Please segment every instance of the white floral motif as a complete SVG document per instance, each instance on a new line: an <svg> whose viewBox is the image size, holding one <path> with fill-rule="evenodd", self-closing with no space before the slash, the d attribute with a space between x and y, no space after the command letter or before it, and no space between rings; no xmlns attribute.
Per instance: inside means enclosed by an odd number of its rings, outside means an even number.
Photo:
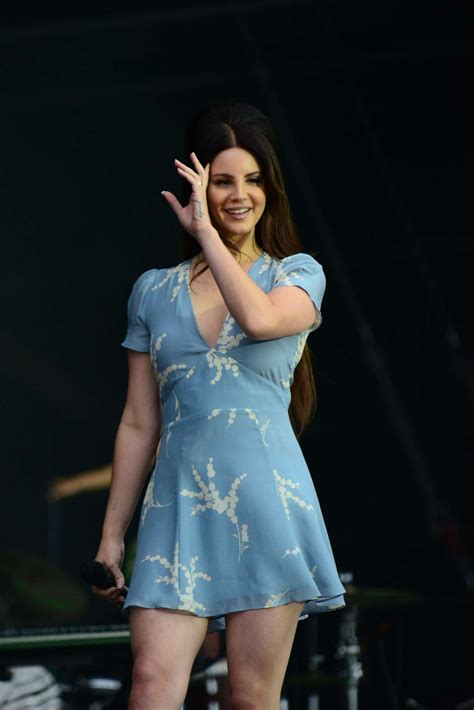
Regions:
<svg viewBox="0 0 474 710"><path fill-rule="evenodd" d="M301 274L296 271L286 273L282 261L278 260L276 262L275 276L274 281L274 286L279 285L295 285L290 281L293 279L301 279Z"/></svg>
<svg viewBox="0 0 474 710"><path fill-rule="evenodd" d="M160 372L160 371L155 370L158 383L161 391L168 380L169 375L174 371L184 369L189 369L185 363L175 363L170 365Z"/></svg>
<svg viewBox="0 0 474 710"><path fill-rule="evenodd" d="M264 445L268 447L268 445L265 439L266 432L271 420L268 418L266 422L262 424L260 424L256 414L253 410L249 408L245 408L245 412L246 411L251 421L254 421L258 428Z"/></svg>
<svg viewBox="0 0 474 710"><path fill-rule="evenodd" d="M295 349L291 366L291 373L288 379L281 378L281 382L285 388L290 388L293 381L293 372L299 362L301 358L310 329L307 329L298 334L298 337Z"/></svg>
<svg viewBox="0 0 474 710"><path fill-rule="evenodd" d="M173 289L170 301L175 301L183 282L188 286L188 292L189 290L189 286L187 277L187 273L189 268L189 263L184 262L174 267L167 269L165 277L160 282L154 286L152 290L160 288L172 278L176 273L177 277L177 283Z"/></svg>
<svg viewBox="0 0 474 710"><path fill-rule="evenodd" d="M180 603L178 609L189 611L194 613L198 610L202 611L206 611L206 607L194 598L194 591L197 585L197 580L200 578L208 581L212 580L211 576L204 572L196 572L196 563L200 557L194 556L190 558L189 567L179 561L179 542L175 544L174 559L172 563L165 557L161 555L147 555L142 561L142 563L149 561L152 562L158 561L165 569L169 570L170 575L160 575L155 581L158 583L164 583L175 587ZM186 579L186 585L184 594L180 588L179 575L181 569Z"/></svg>
<svg viewBox="0 0 474 710"><path fill-rule="evenodd" d="M293 364L294 368L298 364L301 358L309 332L309 329L308 329L301 332L298 337L296 348L294 353Z"/></svg>
<svg viewBox="0 0 474 710"><path fill-rule="evenodd" d="M277 606L278 604L284 596L289 590L289 588L288 588L277 594L271 594L265 605L265 608L268 608Z"/></svg>
<svg viewBox="0 0 474 710"><path fill-rule="evenodd" d="M300 548L297 545L296 547L289 549L291 548L287 548L282 556L284 558L291 555L295 556L301 552Z"/></svg>
<svg viewBox="0 0 474 710"><path fill-rule="evenodd" d="M161 392L164 386L167 382L170 374L175 371L185 369L189 371L185 374L187 378L191 377L195 370L195 366L190 368L184 363L174 363L168 366L164 370L160 370L157 353L161 348L161 343L166 334L165 333L157 337L155 347L151 349L150 354L152 364L159 387ZM152 341L156 337L152 334Z"/></svg>
<svg viewBox="0 0 474 710"><path fill-rule="evenodd" d="M160 350L163 339L167 336L167 333L163 333L162 335L158 336L155 342L155 348L156 350Z"/></svg>
<svg viewBox="0 0 474 710"><path fill-rule="evenodd" d="M146 517L149 511L153 508L160 508L167 507L173 503L171 500L168 504L161 504L157 498L155 502L154 493L154 482L153 478L151 478L147 487L146 493L144 498L142 515L141 524L143 526L145 522Z"/></svg>
<svg viewBox="0 0 474 710"><path fill-rule="evenodd" d="M237 333L236 335L232 335L233 327L235 323L235 319L228 313L224 322L223 326L216 343L216 347L228 349L237 347L241 341L243 339L247 337L243 332Z"/></svg>
<svg viewBox="0 0 474 710"><path fill-rule="evenodd" d="M237 361L231 357L220 353L225 353L228 351L224 349L219 351L212 347L206 354L206 358L208 363L208 367L216 369L216 373L214 377L210 382L210 384L214 385L221 379L223 370L230 370L233 376L237 377L239 373L239 367Z"/></svg>
<svg viewBox="0 0 474 710"><path fill-rule="evenodd" d="M263 258L263 262L260 267L258 273L261 274L268 270L270 267L273 261L271 256L264 252L262 254Z"/></svg>
<svg viewBox="0 0 474 710"><path fill-rule="evenodd" d="M316 564L311 568L310 573L313 578L315 577L316 569L317 571L317 566Z"/></svg>
<svg viewBox="0 0 474 710"><path fill-rule="evenodd" d="M193 465L192 470L193 476L200 490L196 491L185 489L180 490L180 495L187 497L200 499L203 503L198 503L192 507L191 512L192 515L209 510L215 510L219 515L225 512L229 519L236 527L236 532L234 535L238 541L238 561L248 545L244 544L249 542L248 531L248 524L243 524L240 528L236 509L239 498L237 495L237 491L243 479L246 478L247 474L242 474L235 478L229 490L228 494L221 498L220 493L212 480L215 476L216 472L213 466L213 459L211 456L207 465L207 474L209 481L208 485L203 481L197 469Z"/></svg>
<svg viewBox="0 0 474 710"><path fill-rule="evenodd" d="M273 469L273 474L274 476L278 494L282 502L285 512L287 518L290 518L288 503L288 499L292 500L308 511L313 510L313 506L307 503L301 498L292 493L291 490L287 490L287 487L291 489L299 489L301 483L292 481L291 479L285 479L280 475L276 469Z"/></svg>
<svg viewBox="0 0 474 710"><path fill-rule="evenodd" d="M220 409L213 409L210 415L207 416L208 420L210 420L215 417L219 415L222 410Z"/></svg>
<svg viewBox="0 0 474 710"><path fill-rule="evenodd" d="M171 437L172 433L172 428L175 423L181 419L179 401L175 392L173 390L173 394L175 399L175 408L176 416L174 421L172 421L168 424L168 428L166 440L166 454L169 458L168 447L168 443Z"/></svg>
<svg viewBox="0 0 474 710"><path fill-rule="evenodd" d="M250 420L254 422L259 430L263 442L265 446L269 446L265 440L265 436L270 422L270 417L264 424L260 424L256 414L253 410L249 408L245 408L245 412L246 412ZM236 418L237 410L236 408L230 408L227 423L227 428L233 424ZM207 417L209 421L210 420L220 415L223 410L215 408L211 412Z"/></svg>
<svg viewBox="0 0 474 710"><path fill-rule="evenodd" d="M236 415L236 408L232 408L228 410L229 412L227 423L227 429L235 421ZM226 410L218 409L216 408L211 411L207 418L210 420L220 415L222 411L228 411Z"/></svg>
<svg viewBox="0 0 474 710"><path fill-rule="evenodd" d="M239 374L239 364L235 359L228 355L228 351L237 347L242 340L247 337L242 331L233 336L232 331L235 324L235 319L228 313L226 317L221 331L219 335L215 346L209 348L206 354L206 360L210 369L215 369L215 374L210 383L213 385L220 381L224 370L228 370L236 378Z"/></svg>

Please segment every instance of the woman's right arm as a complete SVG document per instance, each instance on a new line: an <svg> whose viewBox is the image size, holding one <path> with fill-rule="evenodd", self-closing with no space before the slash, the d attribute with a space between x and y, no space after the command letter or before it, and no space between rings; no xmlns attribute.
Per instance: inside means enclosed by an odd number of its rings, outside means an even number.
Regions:
<svg viewBox="0 0 474 710"><path fill-rule="evenodd" d="M119 602L123 600L120 596L120 591L125 582L121 568L124 552L124 538L150 469L150 462L156 451L161 434L161 412L158 387L148 353L128 350L129 379L126 401L116 437L114 449L111 486L104 521L100 545L95 559L101 562L108 568L115 578L117 587L106 590L93 589L99 596Z"/></svg>

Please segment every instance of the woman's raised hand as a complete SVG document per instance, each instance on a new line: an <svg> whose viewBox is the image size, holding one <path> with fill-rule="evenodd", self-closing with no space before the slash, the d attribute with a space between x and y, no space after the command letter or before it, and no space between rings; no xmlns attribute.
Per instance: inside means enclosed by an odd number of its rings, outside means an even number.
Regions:
<svg viewBox="0 0 474 710"><path fill-rule="evenodd" d="M175 158L174 162L177 169L178 173L190 183L192 191L188 206L183 207L173 193L166 191L161 192L177 216L181 225L185 230L199 241L200 236L207 231L213 228L209 215L207 203L206 193L209 177L209 164L204 168L194 152L190 156L194 166L194 170Z"/></svg>

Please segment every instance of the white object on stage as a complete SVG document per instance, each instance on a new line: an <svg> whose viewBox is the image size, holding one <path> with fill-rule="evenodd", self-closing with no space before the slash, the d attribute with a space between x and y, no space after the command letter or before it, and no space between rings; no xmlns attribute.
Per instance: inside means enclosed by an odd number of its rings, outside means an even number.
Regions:
<svg viewBox="0 0 474 710"><path fill-rule="evenodd" d="M45 710L60 710L62 705L60 697L60 688L50 671L42 666L28 665L30 666L14 666L7 668L11 676L8 680L0 680L0 710L26 710L30 708Z"/></svg>

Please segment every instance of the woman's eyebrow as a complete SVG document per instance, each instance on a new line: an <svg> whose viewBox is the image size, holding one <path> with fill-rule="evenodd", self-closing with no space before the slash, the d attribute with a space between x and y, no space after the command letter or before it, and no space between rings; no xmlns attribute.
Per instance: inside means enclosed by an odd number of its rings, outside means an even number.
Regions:
<svg viewBox="0 0 474 710"><path fill-rule="evenodd" d="M212 177L226 177L231 178L235 176L225 173L213 173ZM262 171L255 171L245 175L244 177L250 177L256 175L260 175Z"/></svg>

